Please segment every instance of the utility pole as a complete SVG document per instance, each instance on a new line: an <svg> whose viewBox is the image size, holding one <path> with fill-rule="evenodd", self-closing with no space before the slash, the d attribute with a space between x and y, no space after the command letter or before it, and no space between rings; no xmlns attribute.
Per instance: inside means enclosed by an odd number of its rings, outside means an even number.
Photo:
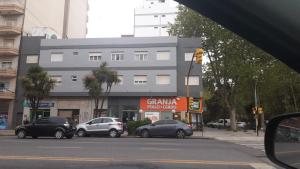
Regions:
<svg viewBox="0 0 300 169"><path fill-rule="evenodd" d="M259 117L258 110L258 106L257 91L257 78L255 81L254 95L255 99L254 97L255 101L255 115L256 129L256 133L258 137L259 135L258 126L259 120L258 122Z"/></svg>
<svg viewBox="0 0 300 169"><path fill-rule="evenodd" d="M189 119L189 123L192 124L192 115L190 111L189 110L189 101L190 97L189 88L189 79L190 73L194 59L196 56L196 60L195 63L198 64L202 64L202 60L203 52L204 52L202 48L196 48L195 52L193 54L192 59L190 63L189 68L187 75L187 82L186 87L188 104L187 105L187 114ZM202 93L200 90L199 99L199 109L201 105L200 106L202 99L201 99L202 97ZM202 131L202 136L203 134L203 118L201 115ZM196 117L198 123L198 120L199 114L195 114L197 115ZM202 73L202 68L201 71ZM201 111L200 109L199 111ZM198 124L197 125L198 127Z"/></svg>

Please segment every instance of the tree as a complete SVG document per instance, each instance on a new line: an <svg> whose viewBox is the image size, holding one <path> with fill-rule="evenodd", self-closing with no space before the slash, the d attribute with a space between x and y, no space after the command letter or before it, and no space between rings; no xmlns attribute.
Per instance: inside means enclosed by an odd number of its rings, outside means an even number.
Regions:
<svg viewBox="0 0 300 169"><path fill-rule="evenodd" d="M55 84L55 80L52 80L45 71L41 67L37 65L38 66L34 66L30 67L26 76L21 78L21 83L24 90L24 95L29 103L29 105L31 109L32 115L32 119L30 120L36 119L36 113L37 113L40 102L50 94L50 90L53 89Z"/></svg>
<svg viewBox="0 0 300 169"><path fill-rule="evenodd" d="M205 54L209 58L209 63L207 63L203 78L206 78L206 84L212 94L218 93L222 99L220 99L220 107L225 108L224 112L228 112L231 120L231 129L236 131L236 112L238 107L239 112L244 110L243 106L240 106L243 99L240 93L244 91L242 87L246 80L248 80L251 73L251 68L256 58L262 55L266 55L263 51L259 50L250 43L209 19L183 6L179 6L179 11L176 19L169 32L172 35L182 37L197 37L201 39Z"/></svg>
<svg viewBox="0 0 300 169"><path fill-rule="evenodd" d="M112 85L113 85L120 82L117 72L112 70L107 67L107 63L103 62L100 66L100 67L95 70L92 71L92 74L88 75L84 78L84 85L87 90L94 101L95 107L95 112L94 112L96 116L99 116L103 110L104 103L105 99L107 99L111 91ZM104 93L103 92L103 86L106 85ZM101 100L101 105L99 110L99 104Z"/></svg>
<svg viewBox="0 0 300 169"><path fill-rule="evenodd" d="M231 128L235 131L235 118L249 118L253 117L251 107L254 107L254 88L257 87L259 102L259 106L263 107L267 117L271 117L280 113L299 111L300 93L300 78L299 74L295 72L279 61L247 41L207 18L183 6L179 6L179 11L175 22L169 31L170 34L181 37L196 37L201 38L204 50L209 62L203 65L204 69L203 79L205 87L204 92L208 92L211 97L206 100L208 106L208 110L210 114L227 112L231 120ZM217 109L225 109L221 112L212 112L215 111L221 111Z"/></svg>

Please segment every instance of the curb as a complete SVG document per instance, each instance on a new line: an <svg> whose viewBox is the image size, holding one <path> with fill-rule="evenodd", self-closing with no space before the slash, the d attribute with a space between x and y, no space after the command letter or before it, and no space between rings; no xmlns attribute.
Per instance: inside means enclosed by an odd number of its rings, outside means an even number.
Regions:
<svg viewBox="0 0 300 169"><path fill-rule="evenodd" d="M15 132L12 130L3 130L1 131L0 129L0 136L15 136Z"/></svg>

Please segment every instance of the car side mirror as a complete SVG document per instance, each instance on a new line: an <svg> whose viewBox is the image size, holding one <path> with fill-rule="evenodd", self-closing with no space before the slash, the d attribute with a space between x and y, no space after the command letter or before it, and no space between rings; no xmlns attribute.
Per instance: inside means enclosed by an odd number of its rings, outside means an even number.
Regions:
<svg viewBox="0 0 300 169"><path fill-rule="evenodd" d="M275 117L269 122L266 129L265 138L265 149L267 156L271 161L280 166L291 169L300 168L300 113L291 113L293 114L288 114Z"/></svg>
<svg viewBox="0 0 300 169"><path fill-rule="evenodd" d="M86 123L89 125L90 125L93 123L91 122Z"/></svg>

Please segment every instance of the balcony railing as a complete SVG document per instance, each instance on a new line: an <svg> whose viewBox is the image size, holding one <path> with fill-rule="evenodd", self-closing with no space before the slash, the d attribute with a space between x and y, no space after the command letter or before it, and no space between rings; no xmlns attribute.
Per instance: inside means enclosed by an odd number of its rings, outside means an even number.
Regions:
<svg viewBox="0 0 300 169"><path fill-rule="evenodd" d="M10 99L10 100L15 98L15 93L4 89L5 90L0 90L0 99Z"/></svg>
<svg viewBox="0 0 300 169"><path fill-rule="evenodd" d="M3 56L17 56L18 54L18 49L14 48L15 47L4 46L0 46L0 57Z"/></svg>
<svg viewBox="0 0 300 169"><path fill-rule="evenodd" d="M8 69L0 68L0 77L2 77L11 78L16 77L17 72L16 71L15 69L9 68Z"/></svg>
<svg viewBox="0 0 300 169"><path fill-rule="evenodd" d="M24 14L24 4L22 4L20 0L19 1L15 0L1 0L0 3L0 14L3 15L20 14Z"/></svg>
<svg viewBox="0 0 300 169"><path fill-rule="evenodd" d="M20 35L21 33L21 28L17 26L11 25L0 25L0 35Z"/></svg>

